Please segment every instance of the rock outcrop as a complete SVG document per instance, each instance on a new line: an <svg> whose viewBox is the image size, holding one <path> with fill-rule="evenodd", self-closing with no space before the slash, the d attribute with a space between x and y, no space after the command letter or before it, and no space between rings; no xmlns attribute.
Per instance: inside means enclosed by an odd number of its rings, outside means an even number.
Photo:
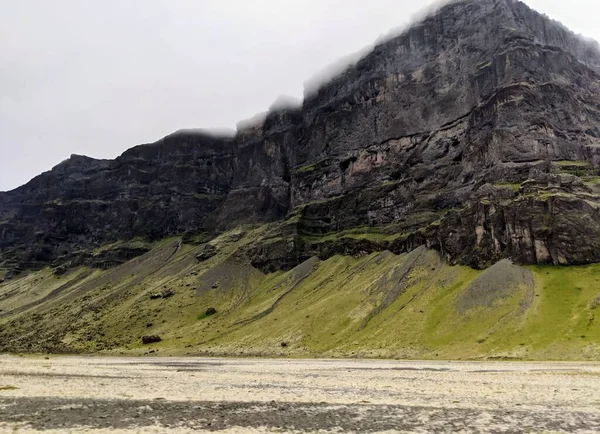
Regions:
<svg viewBox="0 0 600 434"><path fill-rule="evenodd" d="M339 253L358 254L384 248L399 252L425 244L441 251L447 260L482 268L504 257L523 263L579 264L600 261L600 195L595 183L600 172L600 51L597 44L581 38L516 0L466 0L452 3L393 39L377 46L370 54L306 98L301 107L275 109L254 126L244 126L235 137L216 137L200 131L180 131L153 144L138 146L112 161L75 156L14 191L0 194L0 267L12 272L51 264L58 266L102 244L139 237L152 240L175 234L213 232L239 225L280 221L271 239L256 244L245 252L260 269L289 268L314 255L322 257Z"/></svg>

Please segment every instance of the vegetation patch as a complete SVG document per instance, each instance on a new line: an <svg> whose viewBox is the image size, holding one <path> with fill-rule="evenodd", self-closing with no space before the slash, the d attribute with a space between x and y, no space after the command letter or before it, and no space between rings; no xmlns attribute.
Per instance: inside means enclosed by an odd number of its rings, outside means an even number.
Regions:
<svg viewBox="0 0 600 434"><path fill-rule="evenodd" d="M300 174L303 173L307 173L311 172L315 170L317 166L316 164L310 164L299 167L296 171L296 173Z"/></svg>
<svg viewBox="0 0 600 434"><path fill-rule="evenodd" d="M576 167L588 167L590 163L583 161L578 161L562 160L560 161L553 161L552 164L562 167L571 167L569 166Z"/></svg>
<svg viewBox="0 0 600 434"><path fill-rule="evenodd" d="M315 171L318 167L320 165L329 160L327 159L323 159L313 163L304 165L297 168L296 171L297 174L309 173Z"/></svg>
<svg viewBox="0 0 600 434"><path fill-rule="evenodd" d="M551 163L558 167L562 173L573 175L584 178L589 177L594 177L600 174L598 169L593 168L591 164L587 162L583 161L556 161Z"/></svg>
<svg viewBox="0 0 600 434"><path fill-rule="evenodd" d="M600 184L600 176L585 176L587 177L583 177L583 180L586 184L591 185L596 185Z"/></svg>
<svg viewBox="0 0 600 434"><path fill-rule="evenodd" d="M476 67L478 71L480 71L487 68L490 68L492 65L493 64L492 61L488 61L477 65Z"/></svg>
<svg viewBox="0 0 600 434"><path fill-rule="evenodd" d="M166 355L207 354L212 355L290 357L373 357L431 359L468 359L491 358L564 360L600 358L600 330L597 326L599 307L600 265L577 267L520 267L504 261L485 272L443 263L438 253L423 248L410 254L396 255L386 251L360 257L334 256L325 261L314 259L288 271L265 274L240 260L238 248L256 243L273 229L272 224L254 228L244 228L244 236L233 230L212 241L219 244L219 255L202 263L195 258L203 246L184 245L179 249L175 238L156 244L151 252L110 270L76 269L57 280L49 269L25 274L5 282L0 288L4 312L0 319L0 342L4 351L56 352L60 351L142 356L151 350L141 342L144 336L161 336L160 353ZM361 228L316 238L334 240L346 237L381 239L402 235L386 233L399 228ZM166 288L174 290L173 296L150 301L150 296ZM213 307L218 314L210 316L206 308Z"/></svg>
<svg viewBox="0 0 600 434"><path fill-rule="evenodd" d="M495 184L498 187L508 187L512 188L512 190L518 193L520 191L521 187L521 183L516 183L503 182Z"/></svg>
<svg viewBox="0 0 600 434"><path fill-rule="evenodd" d="M315 234L305 235L301 236L307 241L313 243L320 243L338 241L343 239L366 240L382 243L384 242L388 242L407 237L409 234L399 233L389 233L383 232L382 228L376 227L365 226L337 232L333 232L321 235Z"/></svg>
<svg viewBox="0 0 600 434"><path fill-rule="evenodd" d="M0 386L0 391L8 391L20 389L18 387L10 385L6 385L8 386Z"/></svg>
<svg viewBox="0 0 600 434"><path fill-rule="evenodd" d="M199 321L212 316L216 315L217 312L216 309L211 307L212 308L209 308L204 312L197 316L197 320L199 320Z"/></svg>

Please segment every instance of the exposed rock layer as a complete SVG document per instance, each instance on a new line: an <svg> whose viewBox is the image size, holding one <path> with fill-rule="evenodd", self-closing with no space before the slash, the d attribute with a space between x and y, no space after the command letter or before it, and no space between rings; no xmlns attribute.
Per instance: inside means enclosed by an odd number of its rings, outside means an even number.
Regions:
<svg viewBox="0 0 600 434"><path fill-rule="evenodd" d="M481 268L503 257L521 262L569 264L600 261L600 201L594 185L600 164L600 52L596 44L582 39L516 0L471 0L452 3L399 36L376 47L370 54L306 99L301 108L274 110L261 123L241 130L235 138L217 137L198 131L181 131L152 144L135 147L113 161L74 156L22 187L0 195L0 267L12 270L78 262L78 255L100 245L136 237L155 239L182 233L214 232L241 224L288 220L277 228L272 240L265 240L245 253L261 269L289 268L315 254L324 257L337 253L358 254L380 249L403 251L425 244L442 252L449 259ZM349 236L343 232L362 227L361 236Z"/></svg>

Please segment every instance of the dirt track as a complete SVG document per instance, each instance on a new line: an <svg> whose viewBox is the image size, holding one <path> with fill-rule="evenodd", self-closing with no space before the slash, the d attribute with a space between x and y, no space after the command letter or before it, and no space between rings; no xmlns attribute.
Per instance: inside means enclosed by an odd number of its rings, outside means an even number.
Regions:
<svg viewBox="0 0 600 434"><path fill-rule="evenodd" d="M182 433L202 431L243 432L484 432L600 432L600 364L399 362L389 361L188 359L162 358L143 359L127 358L25 358L0 356L0 432L38 433L83 433Z"/></svg>

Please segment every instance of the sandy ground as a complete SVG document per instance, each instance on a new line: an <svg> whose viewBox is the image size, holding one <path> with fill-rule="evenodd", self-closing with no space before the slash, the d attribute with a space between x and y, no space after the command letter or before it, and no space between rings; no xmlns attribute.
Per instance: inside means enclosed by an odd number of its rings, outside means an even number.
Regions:
<svg viewBox="0 0 600 434"><path fill-rule="evenodd" d="M485 363L328 360L263 360L243 359L54 357L46 358L0 356L0 433L181 433L211 431L230 433L249 432L388 432L483 433L600 432L600 364L570 363Z"/></svg>

